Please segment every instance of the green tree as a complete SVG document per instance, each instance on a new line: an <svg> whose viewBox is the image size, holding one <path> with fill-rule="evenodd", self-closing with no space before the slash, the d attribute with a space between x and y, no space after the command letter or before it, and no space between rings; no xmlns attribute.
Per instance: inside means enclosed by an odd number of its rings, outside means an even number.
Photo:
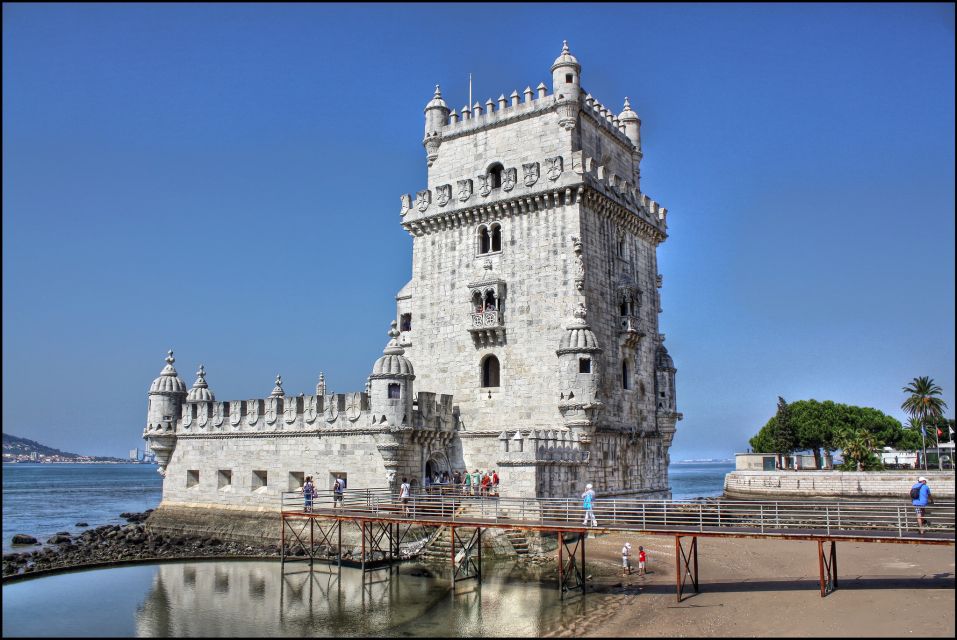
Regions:
<svg viewBox="0 0 957 640"><path fill-rule="evenodd" d="M795 450L798 442L794 427L791 420L790 411L787 402L779 395L778 400L776 418L771 434L774 453L778 454L779 468L784 468L783 460L783 456L789 454Z"/></svg>
<svg viewBox="0 0 957 640"><path fill-rule="evenodd" d="M822 460L822 451L832 451L841 447L838 441L841 433L863 429L874 436L875 447L891 446L906 450L919 450L919 433L913 433L903 428L900 422L876 409L842 404L828 400L822 402L812 399L787 403L786 415L796 441L791 450L813 449L817 461ZM755 452L778 452L776 436L780 431L779 426L780 405L779 410L749 442Z"/></svg>
<svg viewBox="0 0 957 640"><path fill-rule="evenodd" d="M841 448L845 462L845 466L849 466L857 471L862 471L866 468L876 468L880 465L873 451L878 445L875 433L863 428L857 429L847 429L839 433L837 442Z"/></svg>
<svg viewBox="0 0 957 640"><path fill-rule="evenodd" d="M940 396L943 390L928 376L915 378L902 390L909 395L901 406L921 427L935 423L942 418L946 403ZM926 441L922 438L924 465L926 470Z"/></svg>

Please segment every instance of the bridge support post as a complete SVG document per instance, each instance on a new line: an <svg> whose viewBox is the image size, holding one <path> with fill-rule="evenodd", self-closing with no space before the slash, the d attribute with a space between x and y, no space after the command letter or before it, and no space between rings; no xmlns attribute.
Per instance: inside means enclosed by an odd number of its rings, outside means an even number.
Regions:
<svg viewBox="0 0 957 640"><path fill-rule="evenodd" d="M281 523L281 565L285 564L286 551L285 542L285 538L286 520L284 514L280 513Z"/></svg>
<svg viewBox="0 0 957 640"><path fill-rule="evenodd" d="M365 573L366 559L366 525L365 521L360 521L361 531L361 570Z"/></svg>
<svg viewBox="0 0 957 640"><path fill-rule="evenodd" d="M314 532L315 518L309 517L310 531L309 558L309 563L311 568L313 566L315 555L315 549Z"/></svg>
<svg viewBox="0 0 957 640"><path fill-rule="evenodd" d="M676 592L677 602L681 603L685 583L687 578L690 578L695 593L699 593L698 574L697 543L697 536L691 536L691 543L686 553L681 541L682 536L675 536L676 562Z"/></svg>
<svg viewBox="0 0 957 640"><path fill-rule="evenodd" d="M580 590L583 595L586 591L585 580L585 541L587 537L587 532L579 532L573 547L568 544L565 532L559 531L558 536L559 543L558 550L558 563L560 596L563 600L565 591ZM577 557L580 549L580 562Z"/></svg>
<svg viewBox="0 0 957 640"><path fill-rule="evenodd" d="M822 598L837 589L838 585L837 570L837 563L836 542L831 539L829 552L825 555L824 545L826 543L822 540L818 540L818 551L820 582L820 589Z"/></svg>

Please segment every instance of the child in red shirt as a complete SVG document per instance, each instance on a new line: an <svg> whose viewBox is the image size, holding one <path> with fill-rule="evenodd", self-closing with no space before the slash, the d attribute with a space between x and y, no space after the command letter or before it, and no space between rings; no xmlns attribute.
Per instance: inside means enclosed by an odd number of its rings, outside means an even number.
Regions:
<svg viewBox="0 0 957 640"><path fill-rule="evenodd" d="M646 554L642 546L639 546L638 562L639 570L638 575L646 575L646 569L645 571L646 563Z"/></svg>

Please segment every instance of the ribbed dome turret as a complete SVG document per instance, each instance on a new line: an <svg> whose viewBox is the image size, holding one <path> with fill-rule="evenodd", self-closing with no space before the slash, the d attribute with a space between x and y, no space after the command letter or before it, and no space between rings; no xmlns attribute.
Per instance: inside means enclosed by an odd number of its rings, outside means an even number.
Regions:
<svg viewBox="0 0 957 640"><path fill-rule="evenodd" d="M281 376L277 374L275 384L275 386L270 395L270 397L282 397L285 395L282 387L282 383Z"/></svg>
<svg viewBox="0 0 957 640"><path fill-rule="evenodd" d="M665 344L660 344L656 352L656 369L660 371L671 370L676 370L672 359L664 345Z"/></svg>
<svg viewBox="0 0 957 640"><path fill-rule="evenodd" d="M586 320L587 311L583 303L579 303L578 309L574 312L575 320L566 327L566 331L562 338L557 354L561 355L567 353L600 353L602 350L595 335L591 330Z"/></svg>
<svg viewBox="0 0 957 640"><path fill-rule="evenodd" d="M631 109L630 100L625 96L624 105L624 109L618 116L619 121L623 123L632 122L637 122L639 119L637 113Z"/></svg>
<svg viewBox="0 0 957 640"><path fill-rule="evenodd" d="M205 377L205 368L201 364L197 373L197 378L189 392L187 397L187 401L192 402L211 401L215 401L215 397L213 393L208 387Z"/></svg>
<svg viewBox="0 0 957 640"><path fill-rule="evenodd" d="M166 358L166 365L163 369L159 377L152 382L149 392L151 394L186 394L187 390L184 382L178 376L177 372L173 366L175 359L171 349Z"/></svg>
<svg viewBox="0 0 957 640"><path fill-rule="evenodd" d="M404 349L398 345L397 337L401 334L398 330L396 321L392 321L389 333L390 341L384 350L383 355L375 362L371 378L414 378L414 372L412 364L404 355Z"/></svg>
<svg viewBox="0 0 957 640"><path fill-rule="evenodd" d="M446 103L443 99L441 95L440 86L436 84L435 93L431 101L426 105L425 110L427 111L431 109L436 108L443 109L448 112L449 110Z"/></svg>
<svg viewBox="0 0 957 640"><path fill-rule="evenodd" d="M551 70L552 71L559 67L566 66L574 67L576 71L580 71L580 65L576 57L571 54L568 47L567 41L563 41L563 48L561 53L552 65Z"/></svg>

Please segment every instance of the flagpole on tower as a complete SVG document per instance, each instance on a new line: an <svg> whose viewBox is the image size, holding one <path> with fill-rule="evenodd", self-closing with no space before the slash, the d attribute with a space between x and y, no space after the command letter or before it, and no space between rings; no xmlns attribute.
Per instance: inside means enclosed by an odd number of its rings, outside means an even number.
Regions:
<svg viewBox="0 0 957 640"><path fill-rule="evenodd" d="M469 73L469 94L468 107L471 111L472 105L472 75L473 74Z"/></svg>

